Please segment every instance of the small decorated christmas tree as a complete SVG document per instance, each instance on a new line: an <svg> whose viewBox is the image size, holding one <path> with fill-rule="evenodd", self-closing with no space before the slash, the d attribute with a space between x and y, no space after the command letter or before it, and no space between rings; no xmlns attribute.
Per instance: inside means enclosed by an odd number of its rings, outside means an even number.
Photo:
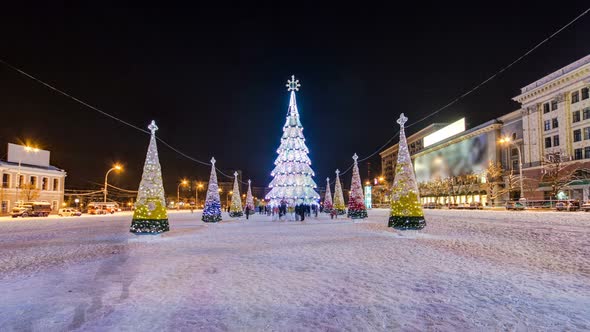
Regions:
<svg viewBox="0 0 590 332"><path fill-rule="evenodd" d="M333 208L332 196L330 186L330 182L328 177L326 180L326 188L324 201L323 210L326 213L331 213L331 212Z"/></svg>
<svg viewBox="0 0 590 332"><path fill-rule="evenodd" d="M234 174L234 183L233 187L232 200L230 206L230 210L229 214L231 218L239 217L243 216L243 211L241 203L241 198L239 190L238 180L237 176L239 175L236 171Z"/></svg>
<svg viewBox="0 0 590 332"><path fill-rule="evenodd" d="M137 233L149 233L154 234L164 232L169 230L169 225L167 215L162 177L157 148L155 133L158 128L153 120L148 128L151 132L150 141L140 183L131 226L130 227L130 232Z"/></svg>
<svg viewBox="0 0 590 332"><path fill-rule="evenodd" d="M248 189L246 198L245 207L249 208L250 214L254 213L255 206L251 190L251 180L248 180Z"/></svg>
<svg viewBox="0 0 590 332"><path fill-rule="evenodd" d="M423 210L420 201L418 188L405 134L404 125L408 119L402 113L397 121L401 128L400 133L399 148L391 199L391 208L388 226L398 229L421 229L426 226Z"/></svg>
<svg viewBox="0 0 590 332"><path fill-rule="evenodd" d="M222 220L221 213L221 205L220 201L218 184L217 179L215 167L215 158L211 159L212 166L211 171L204 208L203 210L202 221L207 222L218 222Z"/></svg>
<svg viewBox="0 0 590 332"><path fill-rule="evenodd" d="M368 216L366 207L364 201L364 196L357 161L358 157L355 152L353 158L354 162L352 176L351 188L350 195L348 203L348 217L354 219L364 219Z"/></svg>
<svg viewBox="0 0 590 332"><path fill-rule="evenodd" d="M337 215L344 215L346 212L346 207L344 201L343 193L339 177L340 172L337 168L336 172L336 176L335 189L333 204L333 210L336 210Z"/></svg>

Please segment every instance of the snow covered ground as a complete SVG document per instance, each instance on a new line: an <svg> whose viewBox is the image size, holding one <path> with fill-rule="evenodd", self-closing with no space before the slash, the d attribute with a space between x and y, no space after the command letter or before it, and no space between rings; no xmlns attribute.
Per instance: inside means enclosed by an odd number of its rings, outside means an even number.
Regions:
<svg viewBox="0 0 590 332"><path fill-rule="evenodd" d="M467 211L427 210L428 227L421 231L398 232L387 228L387 210L371 210L369 220L353 222L347 219L307 218L305 222L272 222L269 217L256 215L249 220L227 221L217 224L203 224L199 214L170 212L171 231L158 236L128 234L131 214L59 218L0 219L0 331L195 331L275 331L296 330L351 331L494 330L590 330L590 213Z"/></svg>

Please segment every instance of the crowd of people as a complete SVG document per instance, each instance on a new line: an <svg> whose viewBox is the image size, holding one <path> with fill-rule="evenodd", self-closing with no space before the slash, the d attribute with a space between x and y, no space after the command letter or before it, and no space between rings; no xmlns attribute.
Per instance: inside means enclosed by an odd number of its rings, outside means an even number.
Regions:
<svg viewBox="0 0 590 332"><path fill-rule="evenodd" d="M312 215L316 218L321 211L321 207L317 204L304 204L290 205L283 201L278 205L273 206L267 205L259 205L257 208L259 214L264 215L271 216L273 221L304 221L306 217L311 217Z"/></svg>

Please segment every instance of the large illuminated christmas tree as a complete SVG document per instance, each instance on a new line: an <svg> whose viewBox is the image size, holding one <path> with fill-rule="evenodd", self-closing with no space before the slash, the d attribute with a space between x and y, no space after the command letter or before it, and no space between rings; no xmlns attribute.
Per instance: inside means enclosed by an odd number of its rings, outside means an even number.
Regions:
<svg viewBox="0 0 590 332"><path fill-rule="evenodd" d="M336 172L335 189L333 204L333 210L336 210L337 215L344 215L346 212L346 208L344 200L343 193L340 181L339 174L340 172L337 168Z"/></svg>
<svg viewBox="0 0 590 332"><path fill-rule="evenodd" d="M241 203L241 198L239 190L238 180L237 176L239 175L236 171L234 174L234 182L232 194L232 198L230 206L230 211L229 213L230 217L239 217L243 216L243 211Z"/></svg>
<svg viewBox="0 0 590 332"><path fill-rule="evenodd" d="M357 161L358 157L355 152L353 156L354 163L352 175L351 188L348 204L348 217L354 219L363 219L368 217L366 206L364 202L364 198L362 186Z"/></svg>
<svg viewBox="0 0 590 332"><path fill-rule="evenodd" d="M222 220L221 213L221 206L219 194L219 190L216 173L215 164L216 160L213 157L211 160L212 165L205 203L202 216L202 220L205 222L218 222Z"/></svg>
<svg viewBox="0 0 590 332"><path fill-rule="evenodd" d="M324 201L323 210L326 213L331 213L331 212L333 208L332 196L330 186L330 182L328 177L326 180L326 188Z"/></svg>
<svg viewBox="0 0 590 332"><path fill-rule="evenodd" d="M162 177L157 148L155 132L158 128L153 120L148 128L151 132L150 142L148 148L146 159L144 165L143 172L138 191L130 232L137 233L152 233L152 234L164 232L169 230L169 225L167 215Z"/></svg>
<svg viewBox="0 0 590 332"><path fill-rule="evenodd" d="M401 128L400 131L399 148L391 199L391 208L388 226L398 229L421 229L426 226L423 210L420 203L418 187L405 135L404 124L408 120L402 113L397 121Z"/></svg>
<svg viewBox="0 0 590 332"><path fill-rule="evenodd" d="M288 112L281 139L281 143L277 151L278 156L274 163L275 167L271 174L274 178L269 185L270 191L265 198L270 200L271 206L280 205L284 200L288 205L317 203L319 200L319 194L314 190L317 186L313 179L314 173L310 166L311 162L308 156L309 151L305 143L305 139L303 135L303 128L300 120L297 106L295 93L300 85L293 75L292 79L287 82L288 91L291 92Z"/></svg>
<svg viewBox="0 0 590 332"><path fill-rule="evenodd" d="M245 207L249 208L250 212L250 214L254 213L255 206L251 189L251 180L248 180L248 189L246 197L245 206Z"/></svg>

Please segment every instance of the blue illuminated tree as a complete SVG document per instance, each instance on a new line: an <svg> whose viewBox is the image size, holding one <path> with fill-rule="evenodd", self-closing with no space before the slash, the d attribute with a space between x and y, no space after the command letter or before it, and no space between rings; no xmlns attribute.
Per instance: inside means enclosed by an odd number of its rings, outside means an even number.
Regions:
<svg viewBox="0 0 590 332"><path fill-rule="evenodd" d="M213 157L211 160L211 172L207 192L204 209L203 210L202 220L205 222L218 222L222 220L221 213L221 205L220 201L219 190L216 173L215 164L216 160Z"/></svg>

